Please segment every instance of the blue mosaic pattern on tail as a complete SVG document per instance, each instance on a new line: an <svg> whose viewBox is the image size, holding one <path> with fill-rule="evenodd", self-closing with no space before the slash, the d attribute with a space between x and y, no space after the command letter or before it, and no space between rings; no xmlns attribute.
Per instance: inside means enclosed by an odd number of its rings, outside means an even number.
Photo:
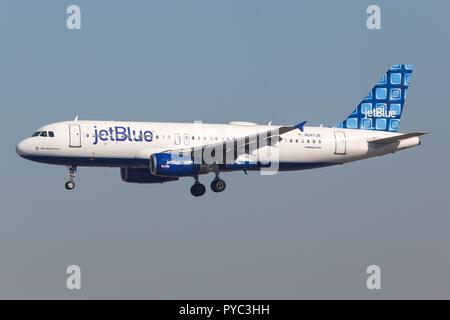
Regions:
<svg viewBox="0 0 450 320"><path fill-rule="evenodd" d="M413 65L398 64L391 67L382 77L346 120L335 127L352 129L375 130L395 132L399 129L400 119L404 108L408 87L410 83L413 69Z"/></svg>

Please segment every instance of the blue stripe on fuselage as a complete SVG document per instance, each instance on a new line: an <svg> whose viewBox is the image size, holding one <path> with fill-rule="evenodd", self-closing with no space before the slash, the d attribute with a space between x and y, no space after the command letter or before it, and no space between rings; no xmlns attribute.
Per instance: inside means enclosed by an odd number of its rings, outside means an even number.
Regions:
<svg viewBox="0 0 450 320"><path fill-rule="evenodd" d="M304 163L298 162L300 163L290 162L282 162L278 164L278 171L288 171L303 170L312 169L336 165L336 163ZM259 170L262 168L269 168L276 169L276 164L270 165L264 165L260 163L252 163L250 164L235 164L219 165L220 171L234 171L243 170L254 171Z"/></svg>
<svg viewBox="0 0 450 320"><path fill-rule="evenodd" d="M28 156L24 155L20 156L28 160L41 163L57 165L67 165L101 167L124 167L128 166L139 167L149 167L149 159L122 158L101 158L97 157L93 158L87 157L69 157L37 156Z"/></svg>
<svg viewBox="0 0 450 320"><path fill-rule="evenodd" d="M42 156L29 156L23 155L20 157L36 162L55 165L64 165L69 166L69 165L93 167L149 167L149 159L123 158L106 158L74 157ZM337 163L301 163L283 162L279 164L279 171L288 171L312 169L335 165ZM252 163L248 164L235 164L219 165L220 171L259 170L264 167L267 168L271 165L263 165L260 163Z"/></svg>

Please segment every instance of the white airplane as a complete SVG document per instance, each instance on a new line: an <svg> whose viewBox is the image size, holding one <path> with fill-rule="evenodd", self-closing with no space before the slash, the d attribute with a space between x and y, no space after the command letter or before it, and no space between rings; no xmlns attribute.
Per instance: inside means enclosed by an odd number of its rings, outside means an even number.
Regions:
<svg viewBox="0 0 450 320"><path fill-rule="evenodd" d="M227 186L219 176L220 172L259 170L286 171L310 169L340 164L387 154L420 145L420 137L425 132L416 132L404 134L397 133L412 72L412 65L399 65L391 67L382 77L346 120L336 126L305 127L305 122L292 126L260 125L248 122L232 122L227 124L174 123L107 121L84 121L76 120L49 124L39 129L30 137L20 142L16 148L17 154L26 159L42 163L68 166L70 180L65 184L66 190L73 190L75 186L74 179L77 167L119 167L123 181L133 183L161 183L177 180L181 177L193 177L195 181L191 188L192 196L203 196L207 188L199 182L199 175L215 172L215 177L211 184L212 192L223 192Z"/></svg>

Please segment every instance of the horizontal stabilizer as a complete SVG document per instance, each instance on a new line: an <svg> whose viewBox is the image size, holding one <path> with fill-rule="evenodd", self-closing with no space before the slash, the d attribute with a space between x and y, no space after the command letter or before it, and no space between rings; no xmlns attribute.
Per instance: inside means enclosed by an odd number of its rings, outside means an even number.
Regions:
<svg viewBox="0 0 450 320"><path fill-rule="evenodd" d="M393 143L406 139L413 137L418 137L426 134L429 132L412 132L414 133L410 133L398 135L386 138L383 138L371 140L367 141L372 144L380 144L380 145L384 144L388 144Z"/></svg>

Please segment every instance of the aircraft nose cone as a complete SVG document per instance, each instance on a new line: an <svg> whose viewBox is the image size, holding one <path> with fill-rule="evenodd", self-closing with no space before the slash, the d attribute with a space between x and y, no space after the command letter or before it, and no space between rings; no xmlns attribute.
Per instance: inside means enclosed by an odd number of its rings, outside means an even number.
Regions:
<svg viewBox="0 0 450 320"><path fill-rule="evenodd" d="M27 150L28 148L28 144L26 140L24 140L17 144L16 148L16 152L19 156L23 156L27 155L29 150Z"/></svg>

